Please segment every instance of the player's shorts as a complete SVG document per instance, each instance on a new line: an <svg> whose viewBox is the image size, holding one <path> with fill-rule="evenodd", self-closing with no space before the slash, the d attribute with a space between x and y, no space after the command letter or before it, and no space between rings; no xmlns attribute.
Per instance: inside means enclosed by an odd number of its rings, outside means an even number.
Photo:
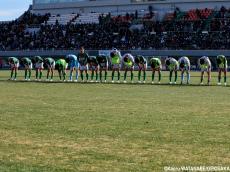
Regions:
<svg viewBox="0 0 230 172"><path fill-rule="evenodd" d="M145 64L140 64L138 65L139 69L140 70L147 69L147 63Z"/></svg>
<svg viewBox="0 0 230 172"><path fill-rule="evenodd" d="M75 69L73 68L78 69L79 66L77 62L75 61L74 61L70 63L70 70L71 70Z"/></svg>
<svg viewBox="0 0 230 172"><path fill-rule="evenodd" d="M35 66L36 69L44 69L44 63L36 63Z"/></svg>
<svg viewBox="0 0 230 172"><path fill-rule="evenodd" d="M206 72L204 71L208 72L211 72L211 67L207 68L201 68L201 72Z"/></svg>
<svg viewBox="0 0 230 172"><path fill-rule="evenodd" d="M108 70L108 62L104 63L100 63L99 65L100 69L104 70Z"/></svg>
<svg viewBox="0 0 230 172"><path fill-rule="evenodd" d="M190 71L190 66L185 66L184 68L180 68L181 72L182 70L186 71Z"/></svg>
<svg viewBox="0 0 230 172"><path fill-rule="evenodd" d="M16 68L17 68L19 67L19 63L15 63L17 64L10 64L11 69Z"/></svg>
<svg viewBox="0 0 230 172"><path fill-rule="evenodd" d="M159 66L155 68L152 68L152 70L159 71L157 70L162 70L162 65Z"/></svg>
<svg viewBox="0 0 230 172"><path fill-rule="evenodd" d="M129 66L125 65L124 68L124 69L129 70L134 70L134 66Z"/></svg>
<svg viewBox="0 0 230 172"><path fill-rule="evenodd" d="M86 65L79 65L79 69L80 71L84 71L88 70L88 64Z"/></svg>
<svg viewBox="0 0 230 172"><path fill-rule="evenodd" d="M170 71L178 71L180 69L178 68L180 67L177 66L169 68Z"/></svg>
<svg viewBox="0 0 230 172"><path fill-rule="evenodd" d="M47 64L48 69L55 69L55 62L51 63L53 64Z"/></svg>
<svg viewBox="0 0 230 172"><path fill-rule="evenodd" d="M119 64L112 64L112 69L120 69L121 65Z"/></svg>
<svg viewBox="0 0 230 172"><path fill-rule="evenodd" d="M33 64L32 63L29 65L25 65L25 69L33 69Z"/></svg>
<svg viewBox="0 0 230 172"><path fill-rule="evenodd" d="M89 69L92 70L98 70L99 69L99 65L97 66L89 66Z"/></svg>

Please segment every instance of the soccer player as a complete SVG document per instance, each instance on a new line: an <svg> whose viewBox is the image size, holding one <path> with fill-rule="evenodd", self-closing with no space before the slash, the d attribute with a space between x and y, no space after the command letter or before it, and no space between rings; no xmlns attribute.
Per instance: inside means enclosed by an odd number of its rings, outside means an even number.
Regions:
<svg viewBox="0 0 230 172"><path fill-rule="evenodd" d="M55 67L58 71L60 80L61 82L63 76L63 80L65 83L66 79L66 70L68 66L68 63L64 60L66 59L60 59L56 61Z"/></svg>
<svg viewBox="0 0 230 172"><path fill-rule="evenodd" d="M50 72L51 74L50 80L52 83L53 79L55 66L55 60L52 58L48 57L47 59L46 57L44 61L47 66L48 70L47 71L47 79L45 80L49 81Z"/></svg>
<svg viewBox="0 0 230 172"><path fill-rule="evenodd" d="M170 72L169 81L170 81L169 84L172 84L172 77L174 71L175 73L175 77L174 84L176 84L177 80L177 73L179 66L178 61L175 59L171 57L168 58L167 57L165 63L167 68L168 68Z"/></svg>
<svg viewBox="0 0 230 172"><path fill-rule="evenodd" d="M211 62L209 58L210 57L204 56L203 56L198 60L198 64L201 70L201 80L200 84L203 85L204 73L206 71L208 75L208 85L210 85L211 75Z"/></svg>
<svg viewBox="0 0 230 172"><path fill-rule="evenodd" d="M79 55L78 53L77 57L79 64L79 69L81 78L84 83L83 71L84 73L85 71L86 77L86 81L88 81L88 76L89 78L88 73L88 61L89 57L87 53L85 51L84 47L81 47L80 50Z"/></svg>
<svg viewBox="0 0 230 172"><path fill-rule="evenodd" d="M189 84L190 80L190 61L188 57L184 56L182 57L178 60L180 71L181 69L181 84L183 84L184 80L184 72L188 73L187 74L187 84Z"/></svg>
<svg viewBox="0 0 230 172"><path fill-rule="evenodd" d="M25 70L25 76L24 77L26 81L30 81L31 76L31 72L33 68L33 66L32 62L30 58L25 57L21 59L23 66L24 64Z"/></svg>
<svg viewBox="0 0 230 172"><path fill-rule="evenodd" d="M107 56L103 55L98 55L96 58L99 65L99 69L100 73L99 75L101 83L102 81L102 71L105 71L104 82L106 83L107 82L107 78L108 64L108 60Z"/></svg>
<svg viewBox="0 0 230 172"><path fill-rule="evenodd" d="M133 84L133 79L134 75L133 73L135 61L134 62L134 57L130 54L129 53L125 54L122 58L122 67L123 67L125 71L124 76L124 83L127 83L126 79L127 77L127 71L129 70L131 73L131 81Z"/></svg>
<svg viewBox="0 0 230 172"><path fill-rule="evenodd" d="M158 82L160 85L161 79L161 74L162 66L161 61L158 57L154 57L150 59L150 62L149 62L152 69L152 84L154 84L155 71L158 71Z"/></svg>
<svg viewBox="0 0 230 172"><path fill-rule="evenodd" d="M119 51L115 48L111 51L110 55L111 59L112 71L112 83L114 83L114 75L116 70L118 74L118 81L116 82L120 83L120 71L121 57L122 59L121 55L120 51Z"/></svg>
<svg viewBox="0 0 230 172"><path fill-rule="evenodd" d="M141 71L143 71L143 83L147 82L146 81L146 76L147 64L147 60L141 55L139 55L135 57L135 62L138 66L138 83L141 83Z"/></svg>
<svg viewBox="0 0 230 172"><path fill-rule="evenodd" d="M10 64L11 71L11 75L10 80L16 80L19 66L19 60L15 57L9 57L8 60L9 66ZM14 78L13 76L14 74Z"/></svg>
<svg viewBox="0 0 230 172"><path fill-rule="evenodd" d="M66 56L66 62L69 64L70 68L70 72L69 81L71 82L73 79L73 71L76 70L76 77L74 81L75 82L79 81L78 80L78 71L79 65L78 60L76 55L70 54Z"/></svg>
<svg viewBox="0 0 230 172"><path fill-rule="evenodd" d="M97 60L96 56L90 56L88 60L89 68L91 72L91 82L95 82L93 81L94 77L94 72L96 75L96 82L100 82L98 80L99 64Z"/></svg>
<svg viewBox="0 0 230 172"><path fill-rule="evenodd" d="M44 68L44 63L42 57L38 56L35 56L35 67L36 73L35 78L36 82L37 80L41 81L42 76L42 72ZM39 74L39 78L38 76Z"/></svg>
<svg viewBox="0 0 230 172"><path fill-rule="evenodd" d="M217 61L218 69L218 85L221 85L221 74L223 71L224 75L224 82L226 87L227 83L227 67L228 69L227 58L223 55L218 55L216 61Z"/></svg>

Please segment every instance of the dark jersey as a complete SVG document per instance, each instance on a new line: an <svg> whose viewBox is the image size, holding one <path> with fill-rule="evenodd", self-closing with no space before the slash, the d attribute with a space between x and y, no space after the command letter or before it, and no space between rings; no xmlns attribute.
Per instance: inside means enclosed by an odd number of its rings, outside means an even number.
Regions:
<svg viewBox="0 0 230 172"><path fill-rule="evenodd" d="M88 62L90 65L97 66L98 64L97 58L95 56L91 56L88 58Z"/></svg>
<svg viewBox="0 0 230 172"><path fill-rule="evenodd" d="M88 54L86 53L81 54L83 53L79 53L77 56L78 61L81 66L83 66L87 65L89 58Z"/></svg>

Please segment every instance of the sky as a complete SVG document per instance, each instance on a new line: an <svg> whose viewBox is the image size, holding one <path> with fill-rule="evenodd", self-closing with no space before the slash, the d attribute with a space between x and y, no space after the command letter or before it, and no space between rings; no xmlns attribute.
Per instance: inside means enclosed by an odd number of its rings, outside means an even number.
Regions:
<svg viewBox="0 0 230 172"><path fill-rule="evenodd" d="M17 18L22 14L28 9L30 4L32 4L32 0L0 0L0 21L8 21L13 20Z"/></svg>

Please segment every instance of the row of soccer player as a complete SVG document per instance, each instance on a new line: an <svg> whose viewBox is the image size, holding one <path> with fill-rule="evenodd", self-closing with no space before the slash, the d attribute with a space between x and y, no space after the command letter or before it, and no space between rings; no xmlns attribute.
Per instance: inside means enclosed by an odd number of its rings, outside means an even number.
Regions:
<svg viewBox="0 0 230 172"><path fill-rule="evenodd" d="M96 76L96 82L102 82L102 73L104 70L104 83L107 79L107 73L110 61L112 69L112 83L114 83L115 72L117 72L117 81L120 82L120 69L124 69L124 83L126 83L127 73L129 70L131 73L131 82L133 82L134 74L133 75L134 67L135 63L138 68L138 82L141 83L141 82L145 83L146 79L147 61L143 56L139 55L135 57L128 53L122 56L120 52L116 49L112 50L109 58L104 55L92 56L88 56L83 47L81 48L77 56L72 54L68 55L64 58L62 58L56 61L52 58L47 58L43 59L42 57L38 56L35 57L36 80L41 80L42 76L42 71L45 63L48 69L47 76L47 80L52 81L54 74L54 69L58 70L60 80L66 81L66 70L69 65L69 69L70 67L69 81L73 81L73 72L76 71L76 77L74 81L78 82L78 75L80 71L81 80L84 81L84 77L83 74L85 73L87 82L89 79L88 69L91 71L91 81L93 81ZM186 83L189 84L190 82L190 62L189 58L184 56L177 61L176 59L170 57L165 60L166 68L170 71L169 80L169 84L176 84L178 75L177 73L179 69L181 72L181 84L185 83L184 82L184 73L188 74ZM204 72L206 71L208 75L208 84L210 84L211 76L211 61L207 56L203 56L198 60L198 64L201 70L201 78L200 83L203 84ZM224 55L220 55L215 59L217 60L219 77L218 75L218 85L222 84L221 83L221 73L224 72L224 80L225 86L227 83L227 60ZM161 81L161 73L162 67L161 60L153 57L149 61L152 71L152 82L154 84L155 72L158 72L158 83L162 82ZM16 57L9 57L8 61L11 67L11 80L16 80L18 67L20 62ZM20 59L25 68L25 80L30 80L31 76L31 71L33 67L32 60L29 58L24 58ZM173 73L175 73L175 78L176 79L172 80Z"/></svg>

